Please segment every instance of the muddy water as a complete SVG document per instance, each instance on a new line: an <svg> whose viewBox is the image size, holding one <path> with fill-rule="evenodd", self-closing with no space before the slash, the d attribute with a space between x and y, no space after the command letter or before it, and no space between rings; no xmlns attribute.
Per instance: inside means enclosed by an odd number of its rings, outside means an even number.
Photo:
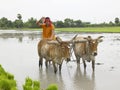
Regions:
<svg viewBox="0 0 120 90"><path fill-rule="evenodd" d="M90 35L94 38L98 37L99 36L104 36L103 40L105 40L103 42L99 44L98 49L98 54L96 58L96 64L95 66L96 68L94 73L92 73L91 63L87 63L87 68L85 73L84 70L82 62L81 62L80 66L77 67L74 55L71 57L72 61L68 63L64 62L63 63L61 74L57 72L57 74L54 74L52 65L47 69L46 69L44 64L42 69L39 69L38 64L37 45L41 35L41 32L37 31L32 32L28 31L20 31L10 30L12 31L6 30L0 30L0 63L5 69L5 70L14 74L17 81L17 83L19 90L22 90L22 86L26 77L30 77L34 80L39 80L41 83L41 88L45 89L48 85L52 83L56 83L58 86L59 90L119 90L120 88L120 77L119 79L120 73L120 34L118 33L100 33L96 34L88 33L57 33L57 35L61 37L63 40L67 40L71 39L74 35L78 34L83 36L87 36Z"/></svg>

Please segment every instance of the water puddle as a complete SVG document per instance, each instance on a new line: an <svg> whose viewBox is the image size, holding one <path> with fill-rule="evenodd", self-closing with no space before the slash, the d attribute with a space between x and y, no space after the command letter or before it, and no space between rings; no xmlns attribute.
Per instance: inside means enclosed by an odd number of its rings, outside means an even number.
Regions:
<svg viewBox="0 0 120 90"><path fill-rule="evenodd" d="M37 45L39 41L41 36L41 32L37 31L20 31L10 30L12 31L6 30L0 30L0 63L5 69L5 70L14 74L17 81L18 86L19 90L22 90L22 86L24 83L25 78L29 76L30 77L35 80L39 80L41 84L41 88L45 89L48 85L54 83L58 84L58 86L59 90L118 90L120 87L119 82L120 84L120 77L119 79L120 73L120 34L118 33L100 33L94 34L90 33L76 33L81 36L86 36L90 35L93 37L104 36L103 41L103 42L99 44L98 49L98 54L96 58L96 62L95 66L96 68L94 74L92 71L91 63L87 63L87 67L85 72L84 70L82 62L82 60L80 66L77 66L74 55L73 54L72 61L68 63L64 62L63 63L61 74L58 72L54 74L52 65L51 64L47 70L44 64L42 69L39 69L38 64L38 62ZM75 33L57 33L58 37L59 36L64 40L69 40L77 34Z"/></svg>

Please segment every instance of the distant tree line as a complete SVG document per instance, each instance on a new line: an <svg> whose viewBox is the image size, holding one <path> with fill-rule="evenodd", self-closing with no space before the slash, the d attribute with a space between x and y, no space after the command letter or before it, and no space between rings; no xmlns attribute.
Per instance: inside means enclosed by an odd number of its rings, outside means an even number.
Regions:
<svg viewBox="0 0 120 90"><path fill-rule="evenodd" d="M111 20L109 23L105 23L105 22L97 24L92 24L89 22L84 22L80 20L75 20L68 18L64 19L64 21L59 21L61 20L54 22L53 22L56 28L60 28L75 27L99 27L114 26L120 26L120 21L118 17L116 17L113 23ZM15 28L38 28L37 24L36 26L36 22L37 20L36 19L32 17L29 19L27 20L29 21L23 22L22 17L22 15L21 14L17 14L17 19L14 21L8 20L8 19L4 17L0 18L0 29Z"/></svg>

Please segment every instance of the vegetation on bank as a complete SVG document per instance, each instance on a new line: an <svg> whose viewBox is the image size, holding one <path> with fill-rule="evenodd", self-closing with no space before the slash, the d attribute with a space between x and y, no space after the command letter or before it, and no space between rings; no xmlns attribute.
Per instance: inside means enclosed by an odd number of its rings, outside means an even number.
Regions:
<svg viewBox="0 0 120 90"><path fill-rule="evenodd" d="M120 27L89 27L85 28L56 28L56 31L65 32L77 32L90 33L120 33Z"/></svg>
<svg viewBox="0 0 120 90"><path fill-rule="evenodd" d="M120 33L120 27L87 27L85 28L55 28L55 32L76 32L89 33ZM13 29L16 30L23 30L36 31L40 31L43 29L39 28L24 28L20 29ZM13 30L12 28L11 30Z"/></svg>
<svg viewBox="0 0 120 90"><path fill-rule="evenodd" d="M16 80L14 80L14 75L10 74L10 73L5 71L3 67L0 65L0 90L18 90ZM40 86L40 82L35 80L30 79L32 78L27 77L25 80L25 84L23 84L23 90L58 90L58 86L55 84L50 84L46 89L42 89Z"/></svg>
<svg viewBox="0 0 120 90"><path fill-rule="evenodd" d="M119 33L120 31L120 21L118 17L117 17L113 20L115 21L109 21L109 23L104 22L102 23L96 24L92 24L89 22L83 22L82 20L78 19L79 20L75 20L68 18L67 18L62 21L59 20L52 23L55 25L55 30L61 32L96 32L94 33L99 32L105 32L110 33L108 32L112 33L111 32ZM39 28L36 24L37 19L36 19L32 17L25 22L23 22L22 17L22 15L21 14L17 14L17 19L16 17L15 21L8 20L8 19L4 17L2 18L0 18L0 29L3 30L7 30L11 29L14 30L12 29L19 30L41 30L40 27Z"/></svg>
<svg viewBox="0 0 120 90"><path fill-rule="evenodd" d="M108 21L108 23L105 22L101 23L96 23L92 24L91 22L83 22L82 20L78 19L79 20L74 20L70 18L65 18L62 22L61 20L55 21L53 21L53 25L54 24L56 28L70 28L75 27L73 28L81 27L79 28L84 27L109 27L120 26L120 21L118 17L115 17L114 21ZM9 20L5 17L0 18L0 29L16 28L38 28L38 26L36 24L37 19L36 19L32 17L28 19L28 20L24 22L22 19L22 15L21 14L17 14L17 16L15 20L13 21Z"/></svg>

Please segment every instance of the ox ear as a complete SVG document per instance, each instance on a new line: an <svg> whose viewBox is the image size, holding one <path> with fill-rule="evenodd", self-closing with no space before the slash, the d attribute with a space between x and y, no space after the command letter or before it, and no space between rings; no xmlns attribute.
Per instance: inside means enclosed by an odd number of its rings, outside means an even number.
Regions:
<svg viewBox="0 0 120 90"><path fill-rule="evenodd" d="M87 37L90 39L92 39L92 37L90 36Z"/></svg>
<svg viewBox="0 0 120 90"><path fill-rule="evenodd" d="M90 36L86 37L83 38L87 40L88 40L88 41L92 39L92 37Z"/></svg>
<svg viewBox="0 0 120 90"><path fill-rule="evenodd" d="M57 36L56 39L60 44L62 41L62 39L61 38Z"/></svg>

